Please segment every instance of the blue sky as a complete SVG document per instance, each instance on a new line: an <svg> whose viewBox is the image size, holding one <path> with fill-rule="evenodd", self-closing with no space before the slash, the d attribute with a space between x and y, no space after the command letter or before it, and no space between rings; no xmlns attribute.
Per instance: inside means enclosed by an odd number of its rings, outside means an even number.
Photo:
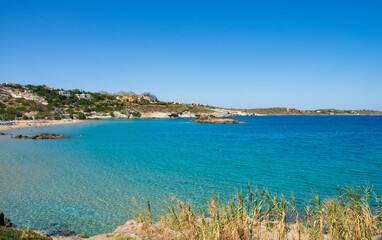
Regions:
<svg viewBox="0 0 382 240"><path fill-rule="evenodd" d="M138 93L149 91L156 94L161 100L170 101L199 102L217 106L238 108L279 107L293 107L301 109L333 108L348 109L382 109L382 1L217 1L165 1L141 1L53 0L49 1L31 0L0 0L0 82L17 82L23 84L45 84L49 86L94 91L105 90L111 92L132 90Z"/></svg>

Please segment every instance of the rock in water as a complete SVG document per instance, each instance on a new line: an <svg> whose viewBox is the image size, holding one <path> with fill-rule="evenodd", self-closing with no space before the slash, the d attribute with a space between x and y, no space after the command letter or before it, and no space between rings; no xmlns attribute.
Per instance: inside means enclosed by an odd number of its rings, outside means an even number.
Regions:
<svg viewBox="0 0 382 240"><path fill-rule="evenodd" d="M53 134L42 133L35 135L29 138L34 139L58 139L67 138L67 136L58 134Z"/></svg>
<svg viewBox="0 0 382 240"><path fill-rule="evenodd" d="M20 134L18 135L17 135L14 137L12 138L17 139L22 139L23 137L24 136Z"/></svg>
<svg viewBox="0 0 382 240"><path fill-rule="evenodd" d="M62 230L58 232L60 236L75 236L76 234L74 231L70 230Z"/></svg>
<svg viewBox="0 0 382 240"><path fill-rule="evenodd" d="M198 119L190 121L192 122L203 123L220 124L239 124L244 123L243 121L231 119L225 119L213 117L206 116L202 116Z"/></svg>
<svg viewBox="0 0 382 240"><path fill-rule="evenodd" d="M40 133L30 137L28 136L24 136L20 134L12 138L19 139L57 139L68 138L68 136L57 134Z"/></svg>

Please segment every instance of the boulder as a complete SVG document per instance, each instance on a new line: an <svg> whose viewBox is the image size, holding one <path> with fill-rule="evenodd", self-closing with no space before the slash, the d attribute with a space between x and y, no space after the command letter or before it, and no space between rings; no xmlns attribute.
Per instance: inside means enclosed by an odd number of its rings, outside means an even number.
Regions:
<svg viewBox="0 0 382 240"><path fill-rule="evenodd" d="M12 138L18 139L22 139L24 136L20 134L19 134L14 137Z"/></svg>
<svg viewBox="0 0 382 240"><path fill-rule="evenodd" d="M78 234L77 237L82 238L89 238L87 235L83 234Z"/></svg>
<svg viewBox="0 0 382 240"><path fill-rule="evenodd" d="M62 231L58 231L58 234L61 236L75 236L76 234L74 231L70 230L60 230Z"/></svg>
<svg viewBox="0 0 382 240"><path fill-rule="evenodd" d="M3 212L0 212L0 226L11 227L13 226L13 223L9 220L11 219L5 218L5 217Z"/></svg>

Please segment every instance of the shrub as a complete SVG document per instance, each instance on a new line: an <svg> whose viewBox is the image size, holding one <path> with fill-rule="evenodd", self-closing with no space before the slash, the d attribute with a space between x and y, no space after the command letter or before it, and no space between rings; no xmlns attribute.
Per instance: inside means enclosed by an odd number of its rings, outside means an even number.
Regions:
<svg viewBox="0 0 382 240"><path fill-rule="evenodd" d="M43 110L40 108L34 107L30 107L29 110L32 111L38 111L42 112Z"/></svg>
<svg viewBox="0 0 382 240"><path fill-rule="evenodd" d="M53 116L48 112L40 112L34 116L36 120L37 119L41 119L50 118Z"/></svg>
<svg viewBox="0 0 382 240"><path fill-rule="evenodd" d="M142 117L141 116L141 113L137 111L136 111L132 113L133 117L138 118Z"/></svg>
<svg viewBox="0 0 382 240"><path fill-rule="evenodd" d="M82 120L85 119L86 119L86 117L84 113L80 112L77 114L77 118Z"/></svg>
<svg viewBox="0 0 382 240"><path fill-rule="evenodd" d="M22 99L16 99L15 102L18 103L23 103L26 102Z"/></svg>
<svg viewBox="0 0 382 240"><path fill-rule="evenodd" d="M124 106L116 106L115 108L114 106L114 111L120 111L124 110Z"/></svg>
<svg viewBox="0 0 382 240"><path fill-rule="evenodd" d="M44 240L48 239L38 234L31 230L25 230L10 228L2 226L0 226L0 239L3 240L16 240L14 239L23 240Z"/></svg>
<svg viewBox="0 0 382 240"><path fill-rule="evenodd" d="M16 109L16 110L20 111L24 111L28 110L24 107L19 107L17 108Z"/></svg>
<svg viewBox="0 0 382 240"><path fill-rule="evenodd" d="M30 106L30 103L26 102L22 102L22 105L25 106Z"/></svg>

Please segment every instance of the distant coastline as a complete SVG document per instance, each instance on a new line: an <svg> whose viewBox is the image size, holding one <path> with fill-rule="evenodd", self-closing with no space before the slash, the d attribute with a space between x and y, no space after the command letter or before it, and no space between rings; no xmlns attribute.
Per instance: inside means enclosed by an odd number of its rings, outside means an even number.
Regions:
<svg viewBox="0 0 382 240"><path fill-rule="evenodd" d="M332 115L382 115L382 111L368 110L345 110L329 109L301 110L291 107L256 108L250 109L237 109L216 107L201 103L168 102L160 101L155 94L146 92L138 95L133 92L120 92L112 94L105 92L88 92L76 89L72 90L57 89L45 86L22 85L15 83L5 83L0 85L0 121L9 121L32 120L32 122L39 121L48 121L54 124L62 124L60 121L56 122L52 121L66 119L75 120L98 119L192 119L206 116L220 118L232 118L238 116L280 116L313 115L317 116Z"/></svg>

